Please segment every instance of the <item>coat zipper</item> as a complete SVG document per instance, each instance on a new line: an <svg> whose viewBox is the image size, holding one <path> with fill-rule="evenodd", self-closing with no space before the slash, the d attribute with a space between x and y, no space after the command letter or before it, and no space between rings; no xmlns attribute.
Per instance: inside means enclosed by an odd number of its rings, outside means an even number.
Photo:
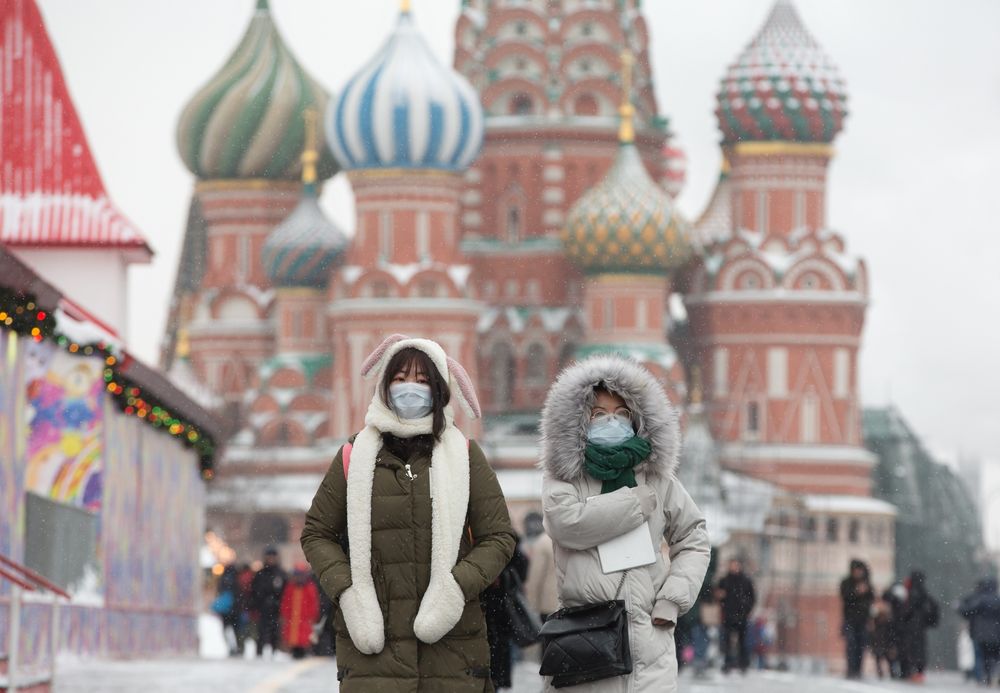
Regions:
<svg viewBox="0 0 1000 693"><path fill-rule="evenodd" d="M415 479L417 477L413 474L410 463L406 463L404 466L406 472L408 476L411 481Z"/></svg>

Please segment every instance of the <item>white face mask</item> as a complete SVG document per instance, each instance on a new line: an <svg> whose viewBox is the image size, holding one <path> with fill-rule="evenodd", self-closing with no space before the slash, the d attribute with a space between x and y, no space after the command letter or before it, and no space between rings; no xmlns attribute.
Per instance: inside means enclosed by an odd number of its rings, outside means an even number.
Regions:
<svg viewBox="0 0 1000 693"><path fill-rule="evenodd" d="M390 407L403 419L421 419L431 413L433 406L430 386L424 383L408 382L391 384L389 389Z"/></svg>
<svg viewBox="0 0 1000 693"><path fill-rule="evenodd" d="M613 446L621 444L635 435L631 422L625 417L615 415L605 417L591 423L588 428L587 438L589 442L599 445L608 446Z"/></svg>

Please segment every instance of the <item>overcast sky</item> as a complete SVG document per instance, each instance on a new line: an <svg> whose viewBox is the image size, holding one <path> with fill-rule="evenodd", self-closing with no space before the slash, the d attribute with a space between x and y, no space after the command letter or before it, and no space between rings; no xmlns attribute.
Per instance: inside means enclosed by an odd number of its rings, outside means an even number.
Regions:
<svg viewBox="0 0 1000 693"><path fill-rule="evenodd" d="M1000 148L1000 2L989 0L797 0L804 22L839 66L848 84L850 114L830 174L829 222L868 263L873 286L864 337L861 380L864 405L895 403L935 451L1000 459L1000 225L997 221ZM130 327L133 350L153 363L157 358L193 181L177 155L174 142L176 120L187 99L225 62L251 17L254 0L172 0L165 2L126 0L38 0L109 194L142 230L157 253L152 265L133 270ZM712 113L717 80L767 16L772 0L648 0L642 4L651 28L654 75L659 103L689 160L688 181L679 203L686 216L695 218L709 197L719 167L718 133ZM398 3L393 0L271 0L277 24L304 67L334 93L380 44L392 24ZM414 0L415 18L440 58L450 64L459 0ZM326 210L346 228L354 226L349 187L340 175L324 194Z"/></svg>

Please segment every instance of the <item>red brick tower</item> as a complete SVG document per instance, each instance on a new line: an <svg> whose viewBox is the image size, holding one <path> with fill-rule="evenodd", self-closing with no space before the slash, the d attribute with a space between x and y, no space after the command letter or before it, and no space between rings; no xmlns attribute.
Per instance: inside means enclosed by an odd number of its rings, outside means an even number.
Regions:
<svg viewBox="0 0 1000 693"><path fill-rule="evenodd" d="M891 522L892 507L870 498L871 470L876 458L862 446L858 400L857 357L868 299L868 282L865 262L847 253L844 238L825 227L826 172L846 112L844 82L788 2L779 0L758 34L722 80L717 109L725 158L731 165L698 228L701 240L708 245L686 298L696 361L706 379L705 399L723 467L776 484L801 495L804 502L801 543L793 546L783 564L784 576L773 576L765 603L792 618L786 625L802 655L832 655L839 651L836 583L853 553L868 558L882 584L891 572L892 543L875 542L876 532L865 529Z"/></svg>
<svg viewBox="0 0 1000 693"><path fill-rule="evenodd" d="M621 353L637 359L659 378L676 404L683 402L684 370L666 339L670 274L688 262L692 255L687 225L674 210L669 195L653 181L642 163L635 142L630 77L633 57L627 52L622 55L622 104L620 108L619 149L611 169L601 182L582 196L570 210L562 235L566 254L585 275L583 302L586 330L583 342L576 350L577 358L599 353Z"/></svg>
<svg viewBox="0 0 1000 693"><path fill-rule="evenodd" d="M471 377L476 380L476 324L485 307L474 298L470 285L471 269L459 250L459 202L463 181L462 176L480 151L483 129L482 111L474 90L462 76L439 64L415 25L405 1L396 26L383 48L357 72L328 112L326 124L331 147L349 175L356 199L357 229L344 266L336 275L330 289L330 311L333 340L335 405L332 410L334 434L344 437L360 430L375 384L361 379L362 360L387 336L393 333L432 337L467 368ZM465 430L474 434L477 430L464 421Z"/></svg>
<svg viewBox="0 0 1000 693"><path fill-rule="evenodd" d="M573 203L603 179L618 154L617 115L621 86L617 68L621 52L627 48L635 55L636 151L654 180L666 177L668 166L663 149L668 140L667 120L659 115L651 74L648 28L637 1L591 2L532 0L514 3L467 0L456 27L455 65L479 92L487 123L482 155L465 176L461 210L462 245L474 268L473 281L479 296L492 307L480 323L481 397L485 410L493 414L536 413L548 381L574 351L583 331L579 310L583 299L583 276L564 254L558 237Z"/></svg>
<svg viewBox="0 0 1000 693"><path fill-rule="evenodd" d="M225 399L225 409L234 433L243 424L243 395L254 383L256 370L273 351L274 335L269 321L275 294L260 257L267 235L292 211L299 199L302 153L305 142L304 112L308 109L324 110L329 95L301 68L277 31L266 0L259 0L248 29L228 61L187 104L178 123L177 144L182 160L197 178L168 327L163 364L171 368L176 357L188 358L198 379ZM317 180L327 179L336 172L336 163L320 138Z"/></svg>

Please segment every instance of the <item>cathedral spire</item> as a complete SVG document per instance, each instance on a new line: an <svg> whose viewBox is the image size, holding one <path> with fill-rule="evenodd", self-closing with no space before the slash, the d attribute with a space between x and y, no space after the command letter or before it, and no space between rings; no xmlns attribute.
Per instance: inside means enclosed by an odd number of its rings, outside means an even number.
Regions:
<svg viewBox="0 0 1000 693"><path fill-rule="evenodd" d="M626 50L621 53L621 75L622 89L621 104L619 108L620 121L618 137L621 144L630 144L634 142L634 117L635 109L632 103L632 97L631 93L634 58L630 51Z"/></svg>

